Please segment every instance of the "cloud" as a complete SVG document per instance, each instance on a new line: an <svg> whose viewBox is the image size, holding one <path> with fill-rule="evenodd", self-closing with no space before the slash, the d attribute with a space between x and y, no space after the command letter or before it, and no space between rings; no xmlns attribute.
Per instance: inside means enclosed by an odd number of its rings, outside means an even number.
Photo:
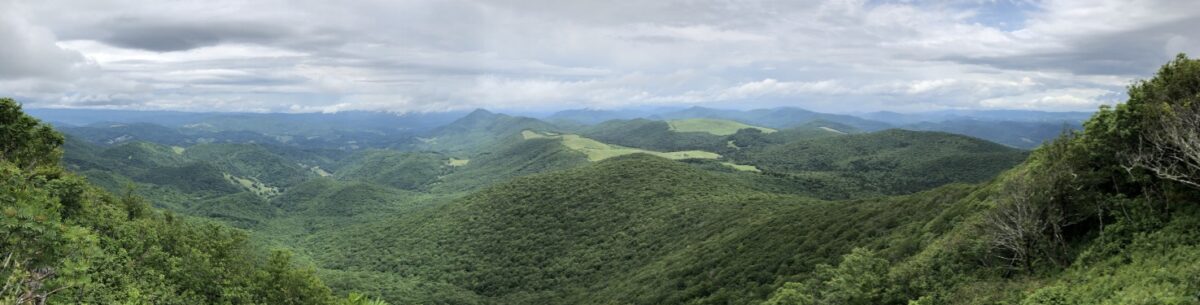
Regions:
<svg viewBox="0 0 1200 305"><path fill-rule="evenodd" d="M85 1L45 0L0 5L0 42L10 47L0 49L0 90L36 106L291 112L360 110L427 111L476 108L608 108L654 104L703 104L732 107L795 106L831 111L948 109L953 108L1036 108L1082 110L1118 100L1128 82L1146 77L1178 51L1200 51L1200 3L1178 0L912 1L816 0L680 0L628 2L524 0L426 0L333 2L309 0L182 0L176 1L108 0Z"/></svg>
<svg viewBox="0 0 1200 305"><path fill-rule="evenodd" d="M135 17L114 18L101 26L108 32L106 36L100 37L100 41L119 47L139 49L160 52L179 51L217 45L223 43L249 43L266 44L290 34L286 29L280 26L253 22L188 22L169 20L158 20Z"/></svg>
<svg viewBox="0 0 1200 305"><path fill-rule="evenodd" d="M845 93L848 89L841 86L835 81L831 80L827 80L811 82L781 82L777 80L768 78L760 81L750 82L726 89L711 99L718 100L723 100L744 99L765 96L791 96L804 93L827 94Z"/></svg>
<svg viewBox="0 0 1200 305"><path fill-rule="evenodd" d="M42 78L63 79L71 77L73 70L81 69L88 64L80 53L61 48L56 44L57 39L53 33L47 29L32 24L13 7L0 2L0 79L27 78Z"/></svg>

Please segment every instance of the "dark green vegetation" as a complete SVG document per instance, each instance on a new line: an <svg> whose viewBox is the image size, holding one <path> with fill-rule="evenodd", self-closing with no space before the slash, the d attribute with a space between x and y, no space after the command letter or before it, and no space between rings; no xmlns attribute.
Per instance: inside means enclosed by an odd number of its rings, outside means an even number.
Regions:
<svg viewBox="0 0 1200 305"><path fill-rule="evenodd" d="M981 182L991 178L998 172L1010 168L1025 159L1026 154L1021 151L978 139L947 134L893 129L880 132L815 138L789 142L779 145L763 145L752 140L734 141L744 147L727 155L739 164L755 165L767 175L762 180L774 184L784 184L783 188L808 192L822 198L845 198L860 194L874 195L879 194L890 195L910 193L953 182ZM813 192L835 188L838 192Z"/></svg>
<svg viewBox="0 0 1200 305"><path fill-rule="evenodd" d="M559 129L553 125L540 120L524 117L517 117L494 113L479 109L449 124L435 129L429 133L427 138L421 138L422 148L446 151L453 153L473 153L496 144L510 141L523 130L554 131Z"/></svg>
<svg viewBox="0 0 1200 305"><path fill-rule="evenodd" d="M972 137L940 132L885 129L929 119L900 117L886 123L792 109L734 112L698 108L652 114L660 118L722 118L779 130L742 129L731 135L673 130L663 120L635 119L647 113L566 113L561 120L605 115L623 119L562 125L479 110L444 126L411 133L415 144L395 146L306 145L291 141L210 143L154 141L98 141L89 133L75 133L65 143L67 167L101 188L140 196L169 213L133 203L137 197L108 195L54 164L56 143L31 140L55 133L46 128L24 128L21 153L5 148L6 189L5 207L36 207L4 229L26 235L24 225L41 225L38 215L50 215L64 238L5 238L5 250L63 271L64 284L101 303L179 292L181 303L286 303L276 298L300 295L329 301L354 291L400 304L1200 304L1200 210L1194 203L1200 194L1200 62L1181 57L1165 66L1154 79L1132 85L1128 103L1102 109L1073 133L1054 126L1055 140L1028 152ZM546 135L574 133L612 145L656 151L700 150L721 154L721 159L675 161L644 154L623 155L592 163L583 152L564 146L563 137L521 137L527 129ZM1030 124L1056 124L1038 120L1001 123L1023 113L995 113L996 119L959 123L953 118L924 126L933 131L952 125L1010 138L1051 128L1019 129ZM37 267L4 268L7 278L29 277ZM6 249L83 249L95 243L100 251L15 251ZM85 197L62 191L59 185L83 185ZM264 254L272 247L287 248L294 256ZM135 260L134 251L152 251L152 260ZM104 259L80 260L76 253L95 253ZM81 293L56 293L66 303ZM123 223L139 223L138 229L119 229Z"/></svg>
<svg viewBox="0 0 1200 305"><path fill-rule="evenodd" d="M142 199L129 195L117 196L98 189L58 165L64 137L24 113L12 99L0 99L0 179L0 237L0 277L4 282L0 304L57 304L78 303L103 304L362 304L368 301L356 295L349 300L338 302L310 268L298 268L286 251L269 252L252 244L245 233L206 221L186 218L149 208Z"/></svg>

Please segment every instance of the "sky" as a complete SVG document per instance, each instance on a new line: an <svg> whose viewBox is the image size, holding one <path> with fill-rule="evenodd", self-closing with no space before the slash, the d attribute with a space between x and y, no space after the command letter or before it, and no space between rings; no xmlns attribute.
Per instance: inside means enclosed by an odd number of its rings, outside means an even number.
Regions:
<svg viewBox="0 0 1200 305"><path fill-rule="evenodd" d="M357 110L420 112L483 108L503 110L605 109L691 105L741 109L786 106L836 112L891 110L905 112L947 109L1028 109L1054 111L1085 111L1124 100L1126 85L1149 76L1179 52L1200 53L1200 0L975 0L917 1L701 0L619 1L508 0L482 1L436 0L360 1L287 0L230 1L226 0L0 0L0 95L16 98L30 108L92 108L154 110L267 112L331 112Z"/></svg>

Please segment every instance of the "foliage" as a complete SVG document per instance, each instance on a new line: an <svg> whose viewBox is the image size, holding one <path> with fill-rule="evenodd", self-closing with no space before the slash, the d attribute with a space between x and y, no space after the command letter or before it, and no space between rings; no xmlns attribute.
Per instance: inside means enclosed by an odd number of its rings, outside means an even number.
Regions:
<svg viewBox="0 0 1200 305"><path fill-rule="evenodd" d="M617 120L609 121L587 128L581 132L581 136L603 142L623 146L658 151L702 150L713 151L726 144L721 136L704 132L675 132L667 122L642 119L633 120Z"/></svg>
<svg viewBox="0 0 1200 305"><path fill-rule="evenodd" d="M344 161L344 165L340 166L336 174L339 179L354 180L376 183L406 190L422 190L427 188L438 181L440 177L448 173L452 168L449 163L449 158L440 154L430 153L406 153L384 150L362 152Z"/></svg>
<svg viewBox="0 0 1200 305"><path fill-rule="evenodd" d="M140 198L129 196L118 197L96 189L58 165L56 156L61 137L39 122L22 114L18 106L6 99L0 106L0 112L7 116L2 127L6 134L5 155L0 161L0 231L0 277L4 282L0 302L8 304L82 303L95 304L186 304L209 303L234 304L331 304L333 299L328 289L310 272L297 271L289 257L276 255L264 260L249 243L244 233L206 222L184 219L148 208Z"/></svg>
<svg viewBox="0 0 1200 305"><path fill-rule="evenodd" d="M520 136L521 132L525 130L544 131L555 131L559 128L551 124L531 118L492 113L482 109L478 109L463 117L449 124L437 128L429 132L418 147L455 154L472 153L478 152L482 149L496 145Z"/></svg>
<svg viewBox="0 0 1200 305"><path fill-rule="evenodd" d="M23 170L31 170L41 165L54 165L61 156L62 151L57 148L62 145L64 141L63 137L47 125L42 124L34 118L24 115L19 104L10 98L0 98L0 159L5 159Z"/></svg>
<svg viewBox="0 0 1200 305"><path fill-rule="evenodd" d="M741 139L734 141L741 148L726 155L736 163L757 166L766 176L756 179L768 189L789 189L821 198L838 199L860 197L866 195L890 195L910 193L954 182L981 182L1020 162L1026 155L1020 151L977 139L941 133L898 130L888 130L874 133L812 138L775 145L768 140L757 141Z"/></svg>

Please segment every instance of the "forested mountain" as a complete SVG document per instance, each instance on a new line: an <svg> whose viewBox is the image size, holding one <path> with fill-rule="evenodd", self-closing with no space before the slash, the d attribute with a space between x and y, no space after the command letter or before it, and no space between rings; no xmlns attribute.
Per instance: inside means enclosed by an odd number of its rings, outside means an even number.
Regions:
<svg viewBox="0 0 1200 305"><path fill-rule="evenodd" d="M90 109L28 109L30 114L47 122L69 126L99 126L119 124L144 123L159 125L174 128L186 128L194 130L215 132L226 131L246 131L274 135L313 136L326 135L333 132L343 131L387 133L398 131L423 132L446 124L463 116L463 112L398 113L382 112L348 111L333 113L297 113L293 114L275 113L209 113L162 111L137 111Z"/></svg>
<svg viewBox="0 0 1200 305"><path fill-rule="evenodd" d="M0 153L0 200L4 215L0 220L0 230L4 237L0 242L0 276L5 284L0 293L0 302L7 304L87 303L96 304L195 304L200 303L357 304L364 300L355 295L356 302L338 302L311 269L296 267L288 252L264 250L251 243L245 233L203 220L186 218L148 207L142 199L128 194L114 195L91 186L86 180L67 171L58 164L64 138L49 127L24 114L12 99L0 99Z"/></svg>
<svg viewBox="0 0 1200 305"><path fill-rule="evenodd" d="M462 153L474 153L480 148L487 147L519 136L523 130L554 131L560 128L546 122L532 118L493 113L482 109L478 109L465 116L446 125L436 128L420 139L424 143L423 147L434 150Z"/></svg>
<svg viewBox="0 0 1200 305"><path fill-rule="evenodd" d="M859 129L871 131L885 129L891 127L889 124L848 115L833 114L816 112L798 108L786 107L767 109L759 109L743 111L697 107L692 107L687 109L660 114L657 116L668 119L705 118L715 118L726 119L778 129L794 127L814 121L827 121L852 126Z"/></svg>
<svg viewBox="0 0 1200 305"><path fill-rule="evenodd" d="M1164 66L1154 78L1132 85L1127 103L1102 108L1075 131L1054 129L1054 140L1027 151L984 140L990 138L1050 137L1048 122L992 120L948 121L903 126L794 109L734 112L697 108L662 113L661 117L608 120L585 126L559 126L546 121L479 110L420 132L390 134L413 144L352 146L346 141L185 141L199 134L176 126L132 122L65 129L67 138L24 114L13 100L3 100L0 202L4 213L0 274L10 285L0 292L0 303L25 303L47 295L52 303L255 304L359 304L367 301L359 292L397 304L1193 304L1200 289L1200 210L1193 203L1200 195L1196 129L1200 124L1200 61L1180 57ZM220 130L271 137L269 130ZM917 128L981 134L979 138L937 131L913 131ZM315 137L360 132L337 129Z"/></svg>
<svg viewBox="0 0 1200 305"><path fill-rule="evenodd" d="M954 182L978 183L989 179L999 172L1012 167L1025 159L1026 154L1021 151L978 139L936 132L921 132L893 129L880 132L808 139L790 142L779 145L754 145L744 141L736 142L747 147L732 152L729 157L737 163L755 166L766 173L793 184L790 188L803 190L826 185L840 187L851 193L896 195L919 191ZM845 198L849 197L827 194L820 197Z"/></svg>
<svg viewBox="0 0 1200 305"><path fill-rule="evenodd" d="M846 132L873 131L894 128L923 131L939 131L975 137L1021 149L1032 149L1068 130L1078 130L1090 114L1085 112L1054 112L1011 110L970 111L964 110L951 110L913 113L877 112L849 115L823 113L788 107L742 111L738 110L693 107L679 110L642 111L624 110L567 110L551 115L547 119L585 134L598 134L614 128L638 128L630 125L648 125L655 121L717 119L784 130L822 124L840 126L834 129ZM643 130L647 132L657 132L657 130Z"/></svg>
<svg viewBox="0 0 1200 305"><path fill-rule="evenodd" d="M1042 145L1045 141L1053 139L1067 131L1080 129L1082 121L1023 122L1017 121L991 121L969 120L951 120L938 122L924 122L905 125L901 128L913 130L938 131L966 135L984 139L1012 147L1027 149L1032 149Z"/></svg>

